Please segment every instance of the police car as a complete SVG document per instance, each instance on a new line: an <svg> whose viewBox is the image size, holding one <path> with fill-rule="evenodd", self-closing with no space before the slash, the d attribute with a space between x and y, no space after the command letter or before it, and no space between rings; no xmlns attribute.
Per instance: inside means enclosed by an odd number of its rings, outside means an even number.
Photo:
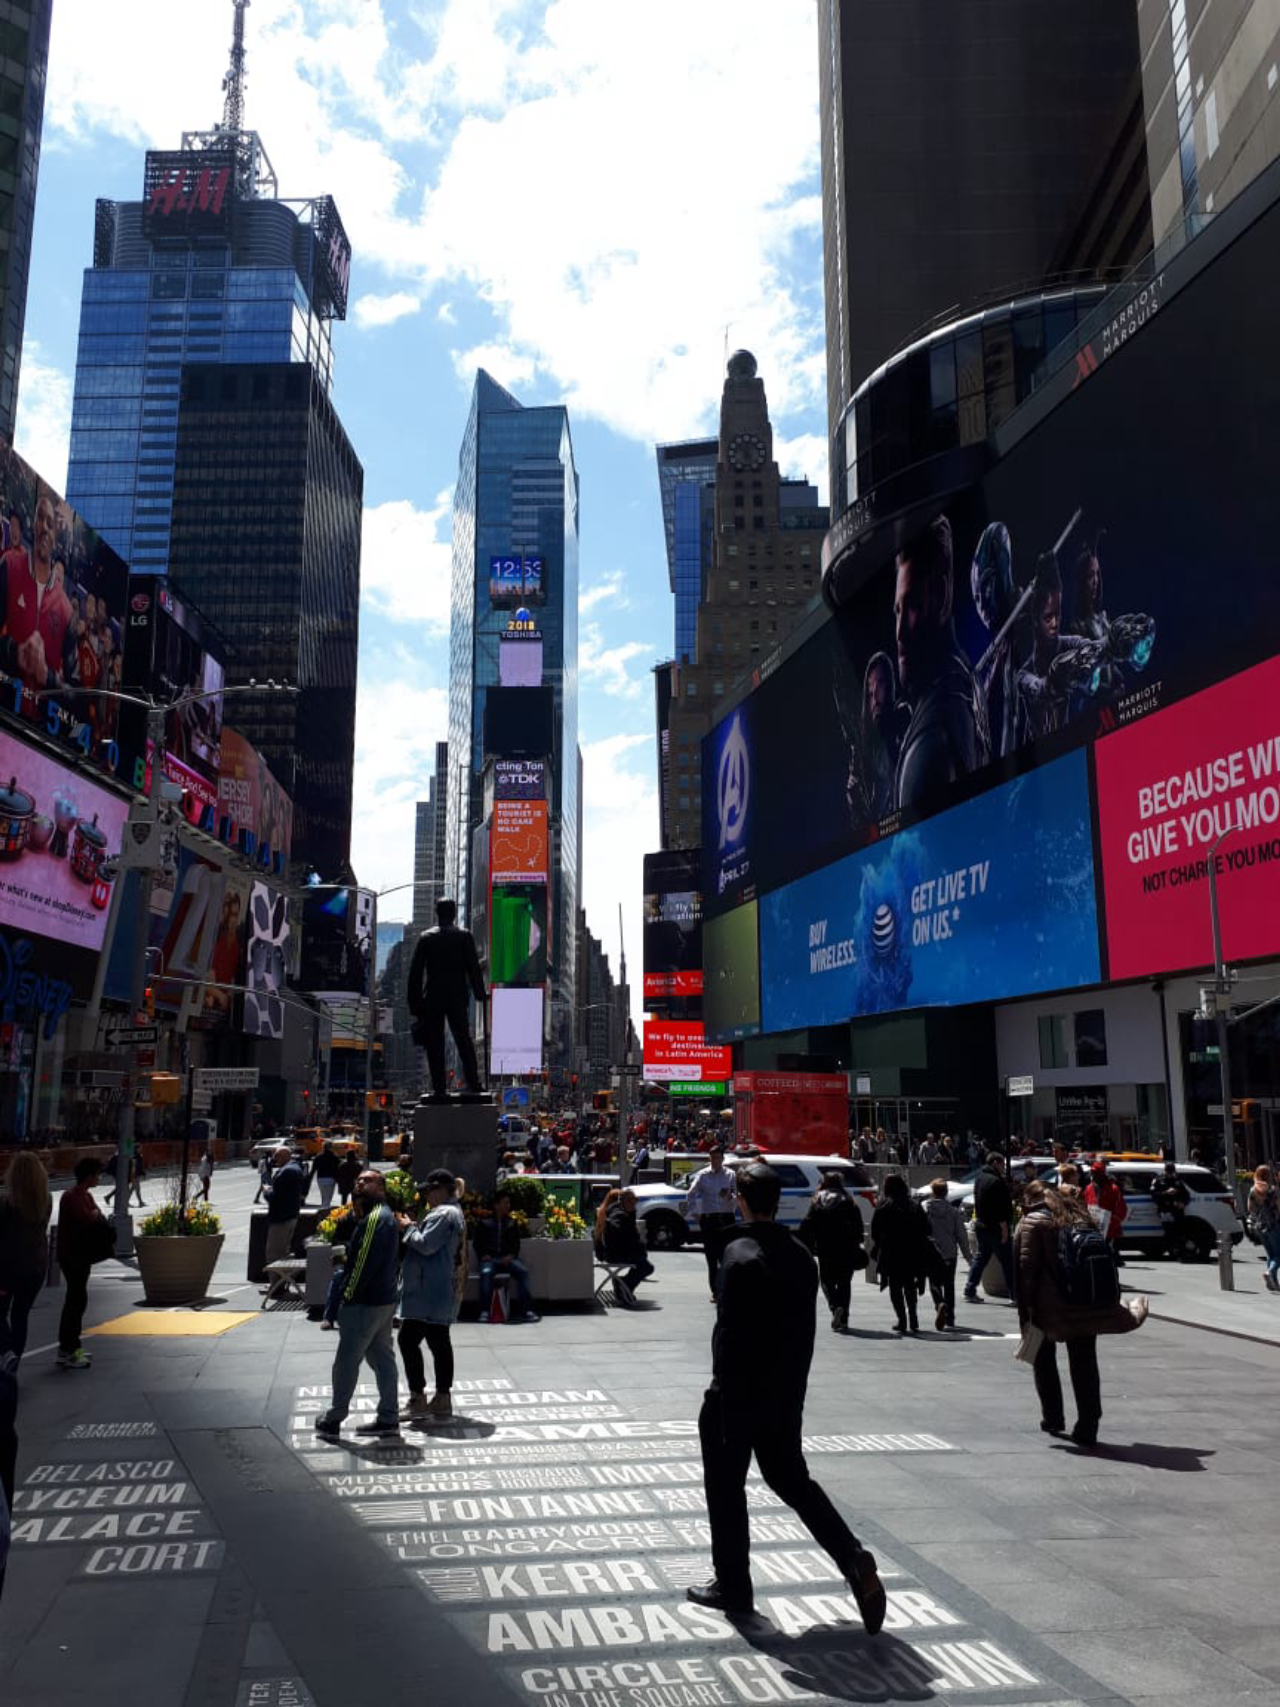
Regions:
<svg viewBox="0 0 1280 1707"><path fill-rule="evenodd" d="M1225 1182L1201 1165L1182 1163L1175 1165L1178 1177L1191 1193L1182 1224L1178 1255L1185 1260L1206 1260L1212 1255L1220 1234L1227 1233L1235 1244L1243 1237L1242 1224L1231 1193ZM1120 1240L1122 1248L1138 1248L1157 1255L1166 1247L1164 1228L1150 1193L1153 1182L1163 1173L1163 1162L1158 1156L1107 1160L1107 1173L1124 1192L1127 1212ZM1092 1156L1084 1155L1074 1160L1086 1185ZM1051 1185L1056 1181L1056 1169L1045 1181Z"/></svg>
<svg viewBox="0 0 1280 1707"><path fill-rule="evenodd" d="M777 1221L794 1228L801 1224L826 1172L838 1172L863 1213L864 1229L868 1229L877 1200L872 1178L865 1168L846 1157L778 1154L772 1153L758 1157L726 1156L725 1167L733 1169L761 1159L782 1177L782 1194ZM702 1237L695 1217L685 1212L684 1203L692 1173L684 1187L656 1184L634 1186L637 1213L649 1250L673 1250Z"/></svg>

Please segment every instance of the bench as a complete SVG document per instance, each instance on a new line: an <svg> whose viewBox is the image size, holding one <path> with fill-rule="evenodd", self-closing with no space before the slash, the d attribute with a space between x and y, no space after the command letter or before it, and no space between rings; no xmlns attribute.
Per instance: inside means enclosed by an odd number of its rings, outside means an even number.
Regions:
<svg viewBox="0 0 1280 1707"><path fill-rule="evenodd" d="M283 1298L302 1299L305 1295L305 1286L307 1263L305 1259L285 1258L267 1264L264 1271L268 1278L269 1282L259 1308L265 1309L272 1300Z"/></svg>
<svg viewBox="0 0 1280 1707"><path fill-rule="evenodd" d="M595 1269L605 1271L594 1292L595 1300L606 1309L615 1304L620 1305L624 1308L633 1308L636 1302L634 1294L622 1277L633 1267L630 1261L610 1261L597 1251L595 1259Z"/></svg>

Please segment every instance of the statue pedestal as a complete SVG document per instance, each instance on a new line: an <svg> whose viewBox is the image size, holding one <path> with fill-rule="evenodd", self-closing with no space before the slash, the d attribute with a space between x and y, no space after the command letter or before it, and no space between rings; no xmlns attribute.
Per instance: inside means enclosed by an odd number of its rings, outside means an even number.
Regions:
<svg viewBox="0 0 1280 1707"><path fill-rule="evenodd" d="M415 1179L421 1182L432 1169L445 1168L464 1179L468 1190L489 1194L496 1183L500 1109L492 1102L422 1104L414 1113L413 1167Z"/></svg>

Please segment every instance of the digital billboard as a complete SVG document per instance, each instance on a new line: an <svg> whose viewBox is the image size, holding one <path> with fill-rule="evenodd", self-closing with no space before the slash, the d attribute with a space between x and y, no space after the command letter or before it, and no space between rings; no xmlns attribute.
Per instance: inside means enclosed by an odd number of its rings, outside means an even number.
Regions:
<svg viewBox="0 0 1280 1707"><path fill-rule="evenodd" d="M498 800L540 800L546 797L546 764L540 759L496 759L492 765L493 785L493 799Z"/></svg>
<svg viewBox="0 0 1280 1707"><path fill-rule="evenodd" d="M1280 663L1274 658L1098 742L1095 752L1100 844L1110 978L1123 979L1213 964L1208 861L1213 858L1224 958L1229 961L1280 953Z"/></svg>
<svg viewBox="0 0 1280 1707"><path fill-rule="evenodd" d="M164 576L139 575L131 578L128 627L123 666L124 684L171 705L165 717L165 776L186 790L188 817L196 823L207 815L215 832L221 760L224 670L220 648L195 608L180 599ZM131 703L120 708L120 742L130 784L140 791L146 789L151 755L147 739L145 708Z"/></svg>
<svg viewBox="0 0 1280 1707"><path fill-rule="evenodd" d="M258 880L251 886L245 983L247 987L243 1011L243 1029L247 1035L280 1039L284 1036L284 1005L281 998L285 989L289 924L288 904L285 894Z"/></svg>
<svg viewBox="0 0 1280 1707"><path fill-rule="evenodd" d="M484 750L486 755L506 759L539 759L551 753L553 746L553 696L551 687L498 687L486 688L484 710Z"/></svg>
<svg viewBox="0 0 1280 1707"><path fill-rule="evenodd" d="M540 884L493 886L490 892L490 982L496 986L533 987L547 980L548 921L546 882Z"/></svg>
<svg viewBox="0 0 1280 1707"><path fill-rule="evenodd" d="M548 882L548 807L545 801L495 800L490 828L490 882L495 885Z"/></svg>
<svg viewBox="0 0 1280 1707"><path fill-rule="evenodd" d="M288 862L291 850L293 803L259 751L237 731L224 726L221 733L221 755L218 779L218 811L220 836L246 850L260 865L266 856L275 865Z"/></svg>
<svg viewBox="0 0 1280 1707"><path fill-rule="evenodd" d="M760 907L762 1018L766 1033L841 1023L850 1017L922 1006L961 1004L1097 983L1100 972L1086 755L1078 751L761 898Z"/></svg>
<svg viewBox="0 0 1280 1707"><path fill-rule="evenodd" d="M704 991L703 1016L708 1037L724 1043L758 1034L761 1026L760 977L758 931L758 903L753 900L703 924Z"/></svg>
<svg viewBox="0 0 1280 1707"><path fill-rule="evenodd" d="M703 1023L698 1021L645 1020L643 1041L643 1076L650 1081L722 1081L732 1075L732 1051L728 1048L710 1044L706 1041Z"/></svg>
<svg viewBox="0 0 1280 1707"><path fill-rule="evenodd" d="M490 1011L490 1075L521 1075L541 1072L543 1062L543 989L514 989L494 988L491 992Z"/></svg>
<svg viewBox="0 0 1280 1707"><path fill-rule="evenodd" d="M494 604L510 604L524 602L541 602L544 596L545 566L543 557L510 554L503 556L491 556L489 562L489 581L490 601Z"/></svg>
<svg viewBox="0 0 1280 1707"><path fill-rule="evenodd" d="M368 890L317 886L303 893L303 933L300 978L301 987L310 993L334 992L367 995L372 963L372 924L373 896Z"/></svg>
<svg viewBox="0 0 1280 1707"><path fill-rule="evenodd" d="M703 989L702 950L701 849L646 854L644 860L643 970L645 1011L656 1015L672 1011L672 1005L699 1000ZM701 1017L699 1008L688 1017Z"/></svg>

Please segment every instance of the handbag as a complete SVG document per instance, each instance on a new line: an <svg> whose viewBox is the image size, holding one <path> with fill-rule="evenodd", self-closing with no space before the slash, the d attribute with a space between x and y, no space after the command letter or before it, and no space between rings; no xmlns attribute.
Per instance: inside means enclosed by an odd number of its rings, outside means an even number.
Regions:
<svg viewBox="0 0 1280 1707"><path fill-rule="evenodd" d="M1028 1322L1023 1328L1020 1340L1014 1354L1015 1360L1028 1366L1033 1365L1045 1339L1044 1331L1033 1322Z"/></svg>
<svg viewBox="0 0 1280 1707"><path fill-rule="evenodd" d="M83 1242L85 1255L91 1266L114 1256L117 1235L115 1225L104 1217L100 1217L88 1224L83 1233Z"/></svg>

